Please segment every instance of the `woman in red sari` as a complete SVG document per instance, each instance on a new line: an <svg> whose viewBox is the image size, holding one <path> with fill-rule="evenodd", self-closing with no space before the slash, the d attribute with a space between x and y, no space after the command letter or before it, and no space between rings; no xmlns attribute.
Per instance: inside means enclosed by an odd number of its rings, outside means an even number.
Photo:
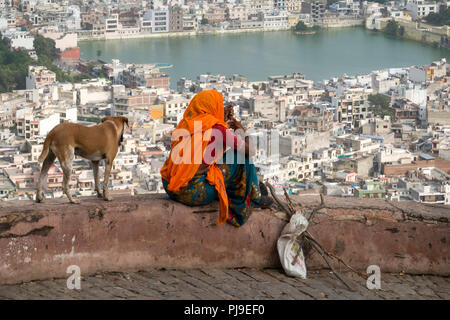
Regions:
<svg viewBox="0 0 450 320"><path fill-rule="evenodd" d="M218 221L219 226L227 222L235 226L242 226L248 219L254 206L268 206L272 200L261 196L255 166L249 161L250 149L248 138L243 139L233 134L229 127L233 129L244 129L238 120L233 118L230 108L225 112L222 95L217 90L205 90L197 94L191 101L176 129L172 133L171 152L161 171L164 188L171 199L192 206L208 204L218 197L220 204L220 211ZM224 154L226 148L230 149ZM244 161L239 162L244 157Z"/></svg>

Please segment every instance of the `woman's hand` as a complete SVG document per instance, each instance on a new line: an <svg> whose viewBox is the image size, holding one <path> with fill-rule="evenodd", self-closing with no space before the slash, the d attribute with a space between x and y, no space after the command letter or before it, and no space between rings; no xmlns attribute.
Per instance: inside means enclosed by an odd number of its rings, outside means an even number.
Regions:
<svg viewBox="0 0 450 320"><path fill-rule="evenodd" d="M233 119L234 115L234 109L232 104L230 104L225 107L224 108L224 118L225 122L227 122L232 119Z"/></svg>
<svg viewBox="0 0 450 320"><path fill-rule="evenodd" d="M237 120L233 117L227 123L231 129L235 130L235 131L239 129L245 131L245 129L241 123L241 122Z"/></svg>

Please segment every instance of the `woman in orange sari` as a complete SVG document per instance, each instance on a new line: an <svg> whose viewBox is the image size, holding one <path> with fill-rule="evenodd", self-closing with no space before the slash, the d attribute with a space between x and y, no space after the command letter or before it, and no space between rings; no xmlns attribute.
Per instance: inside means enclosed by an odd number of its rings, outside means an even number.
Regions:
<svg viewBox="0 0 450 320"><path fill-rule="evenodd" d="M261 198L255 166L249 162L250 149L248 137L244 140L233 134L228 128L237 129L243 129L242 125L232 117L232 113L228 106L226 116L222 96L217 90L205 90L197 94L191 101L176 129L172 133L171 152L161 171L164 188L171 199L190 206L204 205L210 203L218 197L220 205L218 224L221 225L227 222L235 226L242 226L248 219L254 206L260 205ZM270 205L270 200L263 198L264 206ZM245 159L239 163L241 156L245 154ZM229 146L227 153L222 152Z"/></svg>

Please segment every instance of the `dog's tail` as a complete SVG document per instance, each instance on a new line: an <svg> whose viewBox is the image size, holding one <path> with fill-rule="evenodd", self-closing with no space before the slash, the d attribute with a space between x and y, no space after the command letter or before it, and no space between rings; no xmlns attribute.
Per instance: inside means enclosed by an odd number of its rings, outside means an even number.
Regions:
<svg viewBox="0 0 450 320"><path fill-rule="evenodd" d="M41 154L38 159L39 162L42 163L44 161L48 154L50 149L50 145L52 141L53 135L51 131L47 136L44 142L43 150L42 150Z"/></svg>

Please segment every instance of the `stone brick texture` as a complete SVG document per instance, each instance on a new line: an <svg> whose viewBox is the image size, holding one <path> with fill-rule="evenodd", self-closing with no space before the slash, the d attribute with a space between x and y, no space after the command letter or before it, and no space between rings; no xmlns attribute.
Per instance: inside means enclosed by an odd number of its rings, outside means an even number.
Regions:
<svg viewBox="0 0 450 320"><path fill-rule="evenodd" d="M281 269L268 269L237 268L233 269L154 269L129 273L118 273L108 272L82 277L80 290L67 288L67 280L63 278L43 280L11 285L0 285L0 299L29 300L41 299L88 300L92 299L101 300L137 300L290 300L446 300L450 299L450 278L430 275L381 274L381 289L367 289L365 280L353 273L345 273L340 275L351 285L352 291L345 287L331 272L323 270L310 272L306 280L286 276Z"/></svg>

